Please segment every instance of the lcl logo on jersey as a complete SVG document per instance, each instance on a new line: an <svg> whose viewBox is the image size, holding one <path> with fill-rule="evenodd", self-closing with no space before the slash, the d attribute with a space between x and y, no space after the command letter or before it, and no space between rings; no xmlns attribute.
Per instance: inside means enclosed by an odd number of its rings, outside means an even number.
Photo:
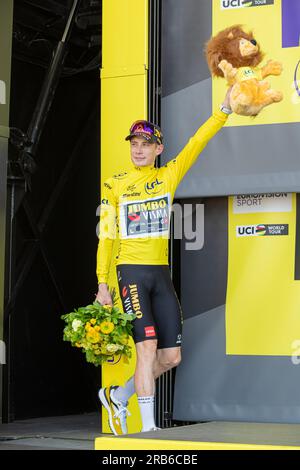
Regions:
<svg viewBox="0 0 300 470"><path fill-rule="evenodd" d="M157 187L163 184L163 181L159 182L157 178L156 180L150 183L146 183L145 186L145 192L150 195L151 193L151 195L159 193L161 190L161 188Z"/></svg>

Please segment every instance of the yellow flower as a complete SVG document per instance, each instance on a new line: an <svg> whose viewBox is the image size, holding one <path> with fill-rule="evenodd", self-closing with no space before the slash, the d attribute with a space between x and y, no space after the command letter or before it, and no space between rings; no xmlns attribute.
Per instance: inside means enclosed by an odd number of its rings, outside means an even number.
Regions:
<svg viewBox="0 0 300 470"><path fill-rule="evenodd" d="M114 353L112 353L108 351L107 352L106 346L101 346L100 350L102 354L108 355L112 355Z"/></svg>
<svg viewBox="0 0 300 470"><path fill-rule="evenodd" d="M111 333L114 329L115 328L113 323L112 322L104 321L100 324L100 330L103 334L107 334Z"/></svg>
<svg viewBox="0 0 300 470"><path fill-rule="evenodd" d="M106 310L108 310L110 313L112 308L110 305L103 305L102 307Z"/></svg>
<svg viewBox="0 0 300 470"><path fill-rule="evenodd" d="M77 342L75 344L76 347L80 348L81 347L81 343Z"/></svg>
<svg viewBox="0 0 300 470"><path fill-rule="evenodd" d="M98 332L97 332L92 328L91 327L86 336L86 337L89 342L93 344L98 343L100 339L100 336Z"/></svg>
<svg viewBox="0 0 300 470"><path fill-rule="evenodd" d="M121 336L120 336L118 340L120 344L121 343L123 345L129 344L128 343L128 335L123 335Z"/></svg>
<svg viewBox="0 0 300 470"><path fill-rule="evenodd" d="M106 350L110 353L114 353L118 351L119 350L119 346L115 344L109 344L106 346Z"/></svg>
<svg viewBox="0 0 300 470"><path fill-rule="evenodd" d="M72 323L72 329L75 331L77 331L79 327L83 326L82 325L82 324L81 320L75 319L74 319Z"/></svg>
<svg viewBox="0 0 300 470"><path fill-rule="evenodd" d="M100 330L100 325L99 327L98 325L94 327L95 331L99 332Z"/></svg>
<svg viewBox="0 0 300 470"><path fill-rule="evenodd" d="M90 331L88 330L92 327L91 326L90 322L87 322L85 326L85 330L88 331Z"/></svg>
<svg viewBox="0 0 300 470"><path fill-rule="evenodd" d="M90 323L93 325L97 324L96 323L96 318L95 320L94 318L90 320Z"/></svg>

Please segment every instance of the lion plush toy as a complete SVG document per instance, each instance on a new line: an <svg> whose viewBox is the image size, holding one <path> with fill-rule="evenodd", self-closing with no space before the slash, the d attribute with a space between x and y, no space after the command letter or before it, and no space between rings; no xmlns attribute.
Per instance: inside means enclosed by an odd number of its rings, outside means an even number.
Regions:
<svg viewBox="0 0 300 470"><path fill-rule="evenodd" d="M229 86L233 86L230 101L231 107L234 112L241 115L251 116L255 116L266 106L282 100L283 96L281 92L271 89L271 84L263 78L272 75L280 75L282 71L282 66L280 62L269 60L264 67L258 68L263 58L263 54L260 49L259 45L255 39L252 32L247 33L242 29L241 25L234 25L220 32L215 36L210 39L206 45L206 56L209 68L213 76L223 77L226 79Z"/></svg>

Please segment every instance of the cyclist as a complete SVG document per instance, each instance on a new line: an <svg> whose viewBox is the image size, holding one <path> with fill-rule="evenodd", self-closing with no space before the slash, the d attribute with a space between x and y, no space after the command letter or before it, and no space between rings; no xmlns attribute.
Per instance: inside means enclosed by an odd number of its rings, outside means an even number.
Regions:
<svg viewBox="0 0 300 470"><path fill-rule="evenodd" d="M100 389L99 397L108 414L110 428L115 435L127 433L126 419L128 414L127 406L129 398L136 392L141 413L142 423L142 432L156 429L154 415L154 401L155 379L165 372L178 365L181 359L182 313L171 279L168 263L168 245L170 212L175 191L183 177L194 163L208 142L222 128L230 113L230 88L221 106L198 130L179 154L165 165L159 168L155 167L156 157L161 154L164 148L162 131L158 126L148 121L137 121L131 126L129 135L125 138L130 142L131 159L134 166L131 171L114 176L106 181L103 188L101 206L99 242L97 256L97 274L99 287L96 299L102 304L113 305L107 284L108 274L111 258L113 242L117 231L120 242L116 263L120 295L125 313L135 313L133 334L137 357L135 375L128 380L124 387L116 385Z"/></svg>

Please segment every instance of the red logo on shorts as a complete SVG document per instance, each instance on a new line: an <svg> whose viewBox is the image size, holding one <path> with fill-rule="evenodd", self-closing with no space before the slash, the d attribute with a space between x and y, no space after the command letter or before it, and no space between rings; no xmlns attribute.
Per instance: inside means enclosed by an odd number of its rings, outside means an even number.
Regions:
<svg viewBox="0 0 300 470"><path fill-rule="evenodd" d="M145 332L145 336L147 337L151 337L156 336L155 328L153 326L149 326L144 328Z"/></svg>
<svg viewBox="0 0 300 470"><path fill-rule="evenodd" d="M125 297L127 296L128 292L127 288L125 285L122 290L122 296Z"/></svg>

